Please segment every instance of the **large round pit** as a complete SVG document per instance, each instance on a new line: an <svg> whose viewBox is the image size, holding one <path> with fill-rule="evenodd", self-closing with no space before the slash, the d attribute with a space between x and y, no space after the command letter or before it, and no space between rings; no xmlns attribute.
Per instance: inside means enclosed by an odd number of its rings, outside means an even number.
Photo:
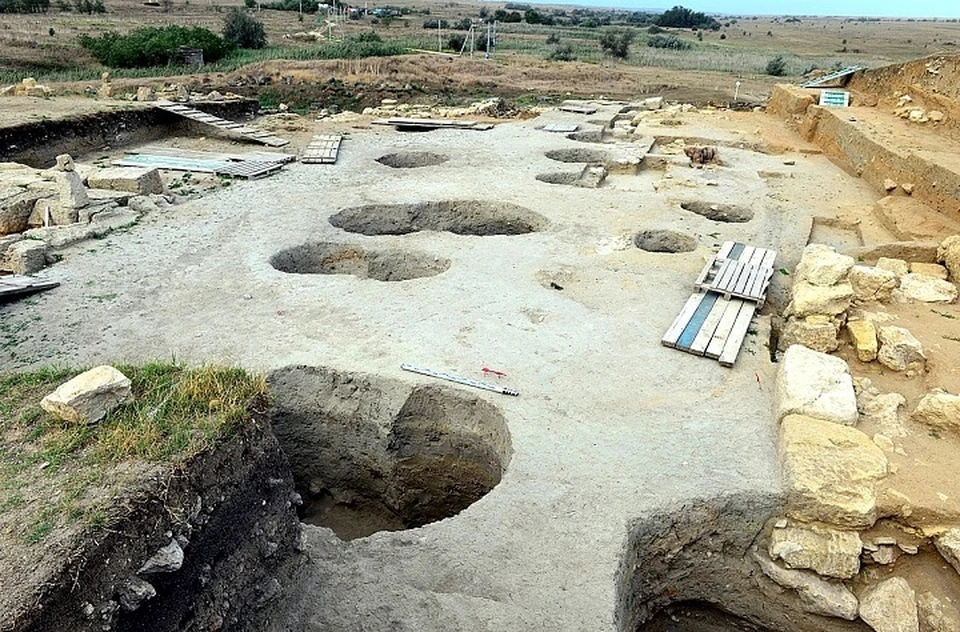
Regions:
<svg viewBox="0 0 960 632"><path fill-rule="evenodd" d="M446 200L442 201L401 204L378 204L347 208L328 218L331 224L348 232L370 235L399 235L428 230L450 232L461 235L519 235L539 231L548 224L546 218L528 209L511 203L474 200Z"/></svg>
<svg viewBox="0 0 960 632"><path fill-rule="evenodd" d="M447 270L450 265L450 260L417 252L395 249L373 250L354 245L325 242L312 242L284 250L270 258L271 266L282 272L294 274L308 274L351 275L364 279L390 282L435 276Z"/></svg>
<svg viewBox="0 0 960 632"><path fill-rule="evenodd" d="M382 156L375 160L379 163L392 168L404 169L409 168L419 168L439 165L448 161L449 159L446 155L430 152L398 152Z"/></svg>

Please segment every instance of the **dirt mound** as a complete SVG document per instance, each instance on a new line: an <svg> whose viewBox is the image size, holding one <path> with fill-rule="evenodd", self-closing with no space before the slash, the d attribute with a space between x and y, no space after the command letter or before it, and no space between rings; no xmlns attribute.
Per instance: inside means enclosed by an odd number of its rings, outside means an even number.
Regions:
<svg viewBox="0 0 960 632"><path fill-rule="evenodd" d="M688 235L668 230L646 230L638 233L634 240L636 247L649 252L676 253L693 251L697 245L697 240Z"/></svg>
<svg viewBox="0 0 960 632"><path fill-rule="evenodd" d="M370 250L358 246L326 242L306 243L280 252L270 258L271 265L279 271L296 274L348 274L364 279L373 279L379 281L401 281L437 275L449 269L450 261L422 253L399 250Z"/></svg>
<svg viewBox="0 0 960 632"><path fill-rule="evenodd" d="M385 155L376 159L377 162L386 166L394 168L415 168L433 166L441 164L449 160L448 156L441 154L429 152L398 152Z"/></svg>
<svg viewBox="0 0 960 632"><path fill-rule="evenodd" d="M370 235L401 235L425 230L444 231L462 235L516 235L539 231L548 224L546 218L526 208L510 203L473 200L447 200L443 201L402 204L365 205L346 209L328 218L331 224L348 232Z"/></svg>

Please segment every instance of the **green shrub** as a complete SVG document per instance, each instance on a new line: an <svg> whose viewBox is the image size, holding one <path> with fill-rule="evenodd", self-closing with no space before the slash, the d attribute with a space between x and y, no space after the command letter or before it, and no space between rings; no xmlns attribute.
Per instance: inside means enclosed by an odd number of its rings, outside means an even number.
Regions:
<svg viewBox="0 0 960 632"><path fill-rule="evenodd" d="M366 31L354 34L350 36L350 40L357 42L365 42L382 43L383 41L382 37L375 31Z"/></svg>
<svg viewBox="0 0 960 632"><path fill-rule="evenodd" d="M457 33L452 35L448 38L446 48L454 51L459 53L463 49L466 39L465 35Z"/></svg>
<svg viewBox="0 0 960 632"><path fill-rule="evenodd" d="M267 39L263 23L234 6L224 18L223 31L223 39L241 48L258 49L265 47L267 43Z"/></svg>
<svg viewBox="0 0 960 632"><path fill-rule="evenodd" d="M662 26L680 28L703 29L718 30L720 26L719 22L713 18L701 12L695 12L680 6L676 6L662 14L656 19L656 24Z"/></svg>
<svg viewBox="0 0 960 632"><path fill-rule="evenodd" d="M46 13L50 5L49 0L0 0L0 13Z"/></svg>
<svg viewBox="0 0 960 632"><path fill-rule="evenodd" d="M197 27L165 26L167 27L142 27L124 36L110 30L96 38L81 34L79 39L81 46L87 49L98 61L107 66L121 68L133 68L166 65L174 62L177 49L182 46L202 49L205 62L213 62L223 57L231 48L227 42L205 28Z"/></svg>
<svg viewBox="0 0 960 632"><path fill-rule="evenodd" d="M766 74L773 76L783 76L786 71L786 61L783 56L778 56L770 60L767 64L765 70Z"/></svg>
<svg viewBox="0 0 960 632"><path fill-rule="evenodd" d="M654 35L662 33L665 30L660 27L656 25L652 25L647 28L647 33Z"/></svg>
<svg viewBox="0 0 960 632"><path fill-rule="evenodd" d="M555 33L550 33L546 39L546 44L551 45L558 45L561 40L559 36Z"/></svg>
<svg viewBox="0 0 960 632"><path fill-rule="evenodd" d="M261 8L286 11L296 11L304 13L316 13L319 8L319 4L318 0L302 0L302 5L300 0L280 0L275 2L261 4Z"/></svg>
<svg viewBox="0 0 960 632"><path fill-rule="evenodd" d="M647 44L649 47L677 50L685 50L690 48L691 44L682 40L674 35L662 36L664 35L656 35L648 39Z"/></svg>
<svg viewBox="0 0 960 632"><path fill-rule="evenodd" d="M602 50L607 54L619 59L627 59L629 52L629 47L635 36L634 31L623 29L612 29L604 32L599 41Z"/></svg>
<svg viewBox="0 0 960 632"><path fill-rule="evenodd" d="M562 45L557 45L548 57L549 60L558 61L576 61L576 55L573 46L569 44L560 44Z"/></svg>

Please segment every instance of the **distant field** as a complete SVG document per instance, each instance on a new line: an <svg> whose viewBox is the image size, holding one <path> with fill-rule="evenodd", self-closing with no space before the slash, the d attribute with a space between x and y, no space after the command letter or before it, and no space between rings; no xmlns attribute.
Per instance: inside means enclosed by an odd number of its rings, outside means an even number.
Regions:
<svg viewBox="0 0 960 632"><path fill-rule="evenodd" d="M800 18L799 22L778 18L720 17L723 27L716 31L667 30L692 46L684 51L649 47L647 26L631 27L637 34L626 60L613 61L602 53L598 40L607 27L559 26L519 23L499 24L495 62L528 65L547 60L557 47L556 38L581 62L624 68L662 68L671 82L682 82L685 71L700 71L770 83L776 80L765 75L766 64L777 55L784 57L786 76L796 78L808 70L856 64L873 67L944 51L954 51L960 42L960 23L953 21L852 21L833 18ZM77 42L79 34L96 35L108 30L124 32L143 25L200 25L219 33L225 11L241 1L175 0L167 6L146 6L137 0L105 0L108 13L90 16L51 8L47 14L1 16L0 23L0 82L9 83L29 75L44 81L93 79L103 70ZM424 21L441 19L454 23L466 18L478 21L482 7L491 13L502 6L494 3L399 1L390 6L402 8L405 15L379 20L368 16L358 20L340 19L334 25L316 16L288 11L262 10L253 14L265 24L271 47L263 51L248 52L205 69L209 72L228 72L250 62L284 58L304 60L324 57L323 43L308 44L289 36L299 32L317 30L329 33L333 40L372 29L385 39L410 48L436 50L439 43L446 47L452 35L467 35L462 31L425 29ZM180 72L177 68L114 72L118 77L173 74ZM477 42L486 40L486 25L477 28Z"/></svg>

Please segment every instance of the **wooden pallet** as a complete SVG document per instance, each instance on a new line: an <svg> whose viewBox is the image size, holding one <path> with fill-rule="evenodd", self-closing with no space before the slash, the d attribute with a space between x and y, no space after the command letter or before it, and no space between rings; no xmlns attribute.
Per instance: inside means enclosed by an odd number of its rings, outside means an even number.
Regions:
<svg viewBox="0 0 960 632"><path fill-rule="evenodd" d="M275 162L269 162L251 161L232 161L217 169L216 175L242 178L249 179L257 179L271 175L281 170L283 164Z"/></svg>
<svg viewBox="0 0 960 632"><path fill-rule="evenodd" d="M315 135L305 149L300 162L307 164L333 164L337 161L343 136L338 135Z"/></svg>
<svg viewBox="0 0 960 632"><path fill-rule="evenodd" d="M190 107L165 100L160 100L153 103L154 107L216 128L268 146L278 147L287 145L289 141L278 137L269 132L211 115Z"/></svg>
<svg viewBox="0 0 960 632"><path fill-rule="evenodd" d="M147 145L134 149L126 150L126 154L134 155L139 154L177 158L203 160L210 160L223 162L234 161L244 161L277 162L283 164L292 162L296 160L296 155L272 151L248 151L240 153L224 153L184 149L175 147L168 147L160 145Z"/></svg>
<svg viewBox="0 0 960 632"><path fill-rule="evenodd" d="M0 278L0 301L5 301L58 287L61 283L54 281L46 281L26 276L4 276Z"/></svg>
<svg viewBox="0 0 960 632"><path fill-rule="evenodd" d="M718 253L702 270L695 283L698 291L691 295L661 340L663 345L697 355L717 359L722 366L733 367L756 310L763 304L772 274L776 255L774 251L734 242L725 242Z"/></svg>
<svg viewBox="0 0 960 632"><path fill-rule="evenodd" d="M597 108L590 106L584 106L572 104L565 104L557 108L561 111L578 114L591 115L597 113Z"/></svg>
<svg viewBox="0 0 960 632"><path fill-rule="evenodd" d="M284 162L244 160L240 161L228 160L219 160L147 154L133 154L124 158L112 161L113 165L124 166L149 167L175 171L184 171L198 173L206 173L225 176L255 179L268 176L281 170Z"/></svg>

